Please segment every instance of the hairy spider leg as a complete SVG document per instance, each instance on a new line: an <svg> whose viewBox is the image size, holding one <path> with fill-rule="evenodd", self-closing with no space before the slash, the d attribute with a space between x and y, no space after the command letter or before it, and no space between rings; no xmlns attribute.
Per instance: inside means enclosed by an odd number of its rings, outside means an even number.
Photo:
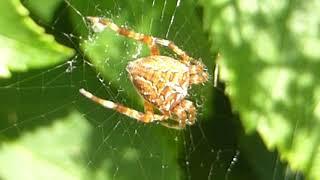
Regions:
<svg viewBox="0 0 320 180"><path fill-rule="evenodd" d="M146 100L144 100L144 112L146 116L150 116L154 115L154 112L153 105Z"/></svg>
<svg viewBox="0 0 320 180"><path fill-rule="evenodd" d="M87 18L95 28L97 31L101 31L106 28L108 28L118 33L119 34L132 39L145 43L150 48L151 54L152 55L160 55L160 52L152 37L151 36L147 36L143 34L132 31L126 28L120 27L107 18L96 17L88 16Z"/></svg>
<svg viewBox="0 0 320 180"><path fill-rule="evenodd" d="M192 58L186 52L181 49L171 41L169 40L163 39L140 33L135 32L131 30L121 27L120 27L107 18L98 17L94 17L88 16L87 18L92 24L98 28L98 31L102 31L103 29L107 27L112 30L118 33L119 34L135 40L140 41L148 45L151 51L151 55L158 55L161 53L156 45L157 44L167 47L170 49L180 57L183 63L188 63Z"/></svg>
<svg viewBox="0 0 320 180"><path fill-rule="evenodd" d="M170 49L179 56L180 56L181 60L183 63L187 63L191 60L193 59L193 58L189 56L186 52L181 49L171 41L169 40L159 38L155 37L151 37L153 38L155 43L169 48Z"/></svg>
<svg viewBox="0 0 320 180"><path fill-rule="evenodd" d="M177 116L178 122L177 124L171 124L167 121L162 121L160 122L161 124L162 125L169 128L178 129L183 129L187 126L185 125L191 125L195 123L196 115L196 109L192 102L188 100L182 100L180 104L176 105L172 110L174 115L175 114Z"/></svg>
<svg viewBox="0 0 320 180"><path fill-rule="evenodd" d="M172 111L178 116L179 121L179 125L183 127L183 128L187 125L185 124L191 125L195 123L196 115L196 109L192 102L188 100L182 100L179 104L174 107Z"/></svg>
<svg viewBox="0 0 320 180"><path fill-rule="evenodd" d="M136 119L142 122L147 123L155 121L162 121L168 119L169 117L164 115L160 115L154 114L149 111L146 112L148 113L142 113L131 108L126 107L120 104L115 103L111 101L100 98L87 91L84 89L80 89L79 92L86 97L91 100L103 106L104 107L115 110L120 113L132 118Z"/></svg>

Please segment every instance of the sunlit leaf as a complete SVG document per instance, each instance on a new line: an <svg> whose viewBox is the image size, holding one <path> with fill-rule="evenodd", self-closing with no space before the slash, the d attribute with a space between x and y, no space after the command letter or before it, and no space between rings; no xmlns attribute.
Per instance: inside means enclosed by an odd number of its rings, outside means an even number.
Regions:
<svg viewBox="0 0 320 180"><path fill-rule="evenodd" d="M8 179L28 179L32 180L43 179L52 179L71 180L82 179L87 176L86 167L86 161L84 156L86 148L86 142L88 142L89 135L91 131L91 127L85 119L76 111L61 119L57 119L51 126L39 128L35 131L26 133L20 138L15 141L3 143L0 148L0 172L1 178Z"/></svg>
<svg viewBox="0 0 320 180"><path fill-rule="evenodd" d="M31 69L41 68L51 66L63 61L65 61L74 54L73 50L57 43L54 39L54 37L45 33L43 28L39 26L28 16L29 12L21 5L19 0L4 0L0 2L0 52L1 56L0 63L0 77L10 77L12 71L17 71L22 72Z"/></svg>
<svg viewBox="0 0 320 180"><path fill-rule="evenodd" d="M319 49L320 45L319 34L319 28L320 18L317 12L320 7L320 3L316 1L300 2L294 1L220 1L203 0L205 26L214 41L221 49L221 59L218 63L222 66L221 75L227 86L227 92L230 96L235 111L239 112L243 125L248 133L257 130L270 150L278 150L282 160L288 161L293 169L305 172L308 179L320 179L319 149L320 145L319 103L320 97L319 75L320 59Z"/></svg>
<svg viewBox="0 0 320 180"><path fill-rule="evenodd" d="M72 111L64 117L55 119L51 125L40 127L33 131L23 133L20 138L10 142L3 142L0 147L0 177L6 179L22 179L39 180L44 179L53 180L58 179L62 180L95 179L105 180L114 177L121 179L127 179L143 177L154 177L151 179L163 179L160 177L178 177L179 173L176 158L177 151L164 145L168 144L168 139L156 137L146 137L142 142L140 138L133 137L129 138L125 136L121 135L124 131L120 124L114 126L103 141L101 138L100 130L92 126L84 117L80 112ZM149 167L148 172L140 168L141 162L143 162L144 166ZM164 171L168 174L163 174L164 170L161 171L161 164L168 164ZM134 142L134 146L127 145ZM159 161L158 156L163 158ZM139 135L149 135L143 133ZM172 138L171 142L175 141Z"/></svg>

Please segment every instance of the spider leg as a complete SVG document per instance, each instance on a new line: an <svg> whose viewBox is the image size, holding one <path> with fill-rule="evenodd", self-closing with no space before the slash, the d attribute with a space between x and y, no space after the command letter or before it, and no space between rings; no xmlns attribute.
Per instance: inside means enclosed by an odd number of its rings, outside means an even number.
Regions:
<svg viewBox="0 0 320 180"><path fill-rule="evenodd" d="M196 115L196 109L192 102L188 100L182 100L180 104L176 105L172 110L173 112L177 117L177 121L179 122L179 126L182 128L183 128L187 125L191 125L195 123Z"/></svg>
<svg viewBox="0 0 320 180"><path fill-rule="evenodd" d="M91 23L93 25L93 29L98 32L99 32L105 29L106 28L108 28L114 31L119 34L132 39L145 43L150 48L151 54L152 55L159 55L160 53L159 49L156 44L153 37L139 33L133 31L123 27L120 27L107 18L95 17L88 16L87 18Z"/></svg>
<svg viewBox="0 0 320 180"><path fill-rule="evenodd" d="M144 102L144 111L147 112L153 112L153 105L147 101L145 99Z"/></svg>
<svg viewBox="0 0 320 180"><path fill-rule="evenodd" d="M179 130L183 130L185 128L183 127L178 124L171 124L166 121L161 121L161 125L162 125L168 128Z"/></svg>
<svg viewBox="0 0 320 180"><path fill-rule="evenodd" d="M158 44L169 48L170 49L179 56L183 62L187 62L192 59L186 52L181 49L171 41L169 40L163 39L140 33L135 32L126 28L120 27L111 21L110 19L98 17L94 17L88 16L87 18L91 23L92 24L94 29L99 32L100 31L105 30L103 29L108 28L118 33L119 34L135 40L140 41L148 45L151 51L151 55L157 55L161 54L156 44Z"/></svg>
<svg viewBox="0 0 320 180"><path fill-rule="evenodd" d="M147 113L143 113L135 110L131 108L126 107L120 104L115 103L111 101L102 99L83 89L79 89L80 93L89 99L90 99L98 104L102 105L104 107L111 109L113 109L120 113L132 118L137 119L137 120L142 122L147 123L155 121L162 121L168 119L168 116L162 115L158 115L153 113L153 111L148 111Z"/></svg>
<svg viewBox="0 0 320 180"><path fill-rule="evenodd" d="M161 121L160 124L168 128L179 130L186 129L184 128L188 125L192 125L195 123L196 117L196 109L194 105L191 101L187 100L182 100L180 104L176 105L172 110L172 113L176 116L174 120L177 122L175 123L170 123L167 121Z"/></svg>
<svg viewBox="0 0 320 180"><path fill-rule="evenodd" d="M155 43L169 48L170 49L175 53L181 58L182 62L186 63L191 60L193 59L193 58L189 56L186 52L181 49L171 41L169 40L159 38L155 37L152 37Z"/></svg>
<svg viewBox="0 0 320 180"><path fill-rule="evenodd" d="M144 101L144 111L146 116L152 116L154 114L153 109L153 108L152 104L145 100Z"/></svg>

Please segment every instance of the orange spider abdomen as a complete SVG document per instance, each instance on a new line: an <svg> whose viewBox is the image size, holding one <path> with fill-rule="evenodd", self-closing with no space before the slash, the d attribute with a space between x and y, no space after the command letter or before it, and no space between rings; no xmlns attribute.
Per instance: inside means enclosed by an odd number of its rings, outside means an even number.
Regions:
<svg viewBox="0 0 320 180"><path fill-rule="evenodd" d="M169 111L183 100L187 94L188 89L189 85L189 78L190 78L188 66L170 57L164 56L150 56L142 58L129 62L127 69L128 73L129 71L130 78L139 93L146 100L161 110L159 111L165 112Z"/></svg>

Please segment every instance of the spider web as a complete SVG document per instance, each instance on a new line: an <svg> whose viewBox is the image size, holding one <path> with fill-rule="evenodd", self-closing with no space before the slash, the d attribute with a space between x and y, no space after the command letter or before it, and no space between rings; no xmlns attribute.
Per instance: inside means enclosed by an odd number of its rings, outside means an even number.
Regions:
<svg viewBox="0 0 320 180"><path fill-rule="evenodd" d="M83 87L100 97L111 100L142 111L141 103L127 76L125 66L129 60L148 55L148 50L144 45L122 37L110 31L94 34L85 20L85 16L101 16L110 18L120 25L124 25L136 31L172 40L193 57L200 57L208 65L211 76L215 55L208 42L206 34L201 31L201 9L197 9L197 1L142 0L137 2L125 1L121 2L115 1L109 2L90 0L78 1L64 0L57 9L53 20L49 23L38 19L38 23L46 27L47 31L54 34L59 41L77 50L76 56L66 62L44 70L36 70L25 73L17 73L10 79L1 81L0 89L3 103L1 111L1 120L0 135L3 140L0 158L12 164L1 165L1 169L5 167L9 170L0 170L0 177L7 179L18 179L24 177L35 179L42 177L49 179L173 179L238 179L255 177L253 173L242 171L250 168L237 143L237 135L241 134L237 118L232 115L228 99L223 94L223 88L214 88L212 79L208 84L193 88L189 93L189 98L197 104L199 118L197 124L182 131L172 130L155 123L143 124L95 104L78 93L79 89ZM281 167L278 156L274 156L272 173L275 179ZM161 54L175 57L170 51L161 48ZM27 173L34 172L33 176ZM16 169L18 165L23 167ZM67 28L62 26L68 24Z"/></svg>

